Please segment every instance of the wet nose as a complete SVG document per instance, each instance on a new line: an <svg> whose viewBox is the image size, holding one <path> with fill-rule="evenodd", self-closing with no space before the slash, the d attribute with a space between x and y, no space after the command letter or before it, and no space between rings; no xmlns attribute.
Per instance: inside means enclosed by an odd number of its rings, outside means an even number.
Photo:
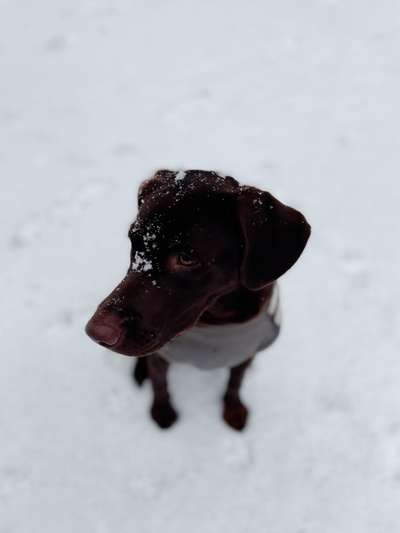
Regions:
<svg viewBox="0 0 400 533"><path fill-rule="evenodd" d="M91 339L98 343L108 347L114 346L118 343L122 336L124 331L122 325L121 320L117 315L109 314L101 317L95 315L88 323L86 327L86 332Z"/></svg>

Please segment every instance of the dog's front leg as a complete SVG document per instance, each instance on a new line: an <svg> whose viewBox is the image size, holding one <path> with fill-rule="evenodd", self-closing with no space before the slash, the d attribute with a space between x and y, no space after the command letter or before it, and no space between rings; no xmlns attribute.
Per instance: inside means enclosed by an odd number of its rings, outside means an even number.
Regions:
<svg viewBox="0 0 400 533"><path fill-rule="evenodd" d="M154 395L151 410L151 415L154 420L160 427L164 429L168 428L174 424L178 417L177 413L171 404L168 390L167 375L169 363L157 354L152 354L147 359L149 376L151 381Z"/></svg>
<svg viewBox="0 0 400 533"><path fill-rule="evenodd" d="M239 365L231 368L227 388L223 400L223 417L227 424L238 431L243 430L246 424L248 416L248 409L241 401L239 393L245 372L253 359L252 357Z"/></svg>

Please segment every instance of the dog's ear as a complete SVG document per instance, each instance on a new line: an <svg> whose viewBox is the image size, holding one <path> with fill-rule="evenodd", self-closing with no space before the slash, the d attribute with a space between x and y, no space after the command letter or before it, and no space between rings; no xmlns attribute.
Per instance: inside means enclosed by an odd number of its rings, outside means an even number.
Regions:
<svg viewBox="0 0 400 533"><path fill-rule="evenodd" d="M305 218L300 212L281 203L270 194L253 187L241 187L238 198L239 219L244 239L244 252L241 267L240 276L242 284L249 289L256 290L261 288L276 280L294 265L304 249L310 235L311 229Z"/></svg>
<svg viewBox="0 0 400 533"><path fill-rule="evenodd" d="M176 172L168 170L158 170L151 178L144 180L141 184L139 188L138 195L138 207L139 209L147 196L154 193L175 178Z"/></svg>

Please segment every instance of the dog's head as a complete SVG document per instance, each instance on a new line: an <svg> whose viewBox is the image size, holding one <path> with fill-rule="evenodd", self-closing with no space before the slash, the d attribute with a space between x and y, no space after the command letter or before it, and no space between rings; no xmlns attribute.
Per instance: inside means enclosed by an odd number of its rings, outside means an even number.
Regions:
<svg viewBox="0 0 400 533"><path fill-rule="evenodd" d="M252 291L262 289L285 273L299 258L309 237L310 227L301 213L282 204L269 194L253 187L241 187L236 180L228 176L223 177L213 172L197 171L177 172L162 170L141 185L138 196L138 216L128 232L132 247L129 269L124 279L100 305L86 327L87 334L97 342L119 353L137 356L153 353L174 337L194 324L206 309L221 296L243 286Z"/></svg>

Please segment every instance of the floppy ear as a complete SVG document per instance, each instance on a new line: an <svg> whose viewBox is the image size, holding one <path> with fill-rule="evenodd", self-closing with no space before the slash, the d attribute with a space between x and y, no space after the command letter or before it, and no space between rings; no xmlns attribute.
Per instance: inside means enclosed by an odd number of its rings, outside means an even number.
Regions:
<svg viewBox="0 0 400 533"><path fill-rule="evenodd" d="M281 203L270 194L253 187L241 187L238 198L239 219L244 238L244 253L241 266L240 276L242 284L249 289L257 290L276 280L294 265L304 249L311 232L311 228L301 213Z"/></svg>
<svg viewBox="0 0 400 533"><path fill-rule="evenodd" d="M168 170L158 170L152 177L143 181L140 186L138 192L138 208L140 208L143 202L147 196L155 192L170 182L176 176L176 172Z"/></svg>

